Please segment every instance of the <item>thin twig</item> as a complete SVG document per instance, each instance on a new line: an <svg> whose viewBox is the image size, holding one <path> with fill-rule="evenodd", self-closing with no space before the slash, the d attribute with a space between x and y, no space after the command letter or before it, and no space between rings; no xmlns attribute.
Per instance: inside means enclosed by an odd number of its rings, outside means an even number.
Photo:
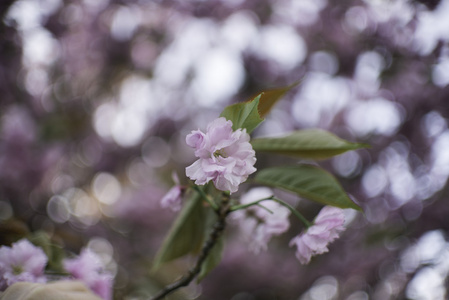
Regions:
<svg viewBox="0 0 449 300"><path fill-rule="evenodd" d="M276 202L284 206L290 210L298 219L302 221L304 225L308 228L312 225L302 214L289 204L273 196L269 196L271 197L264 198L250 203L238 205L231 207L230 210L231 212L242 209L245 209L254 205L258 205L261 206L259 203L264 201L271 200Z"/></svg>
<svg viewBox="0 0 449 300"><path fill-rule="evenodd" d="M265 206L264 206L259 203L257 203L256 206L260 207L265 210L271 214L274 214L274 212Z"/></svg>
<svg viewBox="0 0 449 300"><path fill-rule="evenodd" d="M218 219L214 225L213 228L198 257L195 265L192 269L179 280L167 286L156 294L149 300L157 300L162 299L169 294L174 291L182 287L189 285L200 272L203 263L208 256L211 250L223 232L225 228L226 222L225 220L230 211L229 206L229 197L225 196L220 207L220 209L217 214L218 215Z"/></svg>

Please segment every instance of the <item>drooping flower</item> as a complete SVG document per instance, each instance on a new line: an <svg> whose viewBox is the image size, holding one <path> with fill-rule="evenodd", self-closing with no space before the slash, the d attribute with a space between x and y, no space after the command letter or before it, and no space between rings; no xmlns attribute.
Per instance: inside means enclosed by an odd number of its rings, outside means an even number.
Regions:
<svg viewBox="0 0 449 300"><path fill-rule="evenodd" d="M71 274L74 278L83 282L95 293L105 300L110 300L112 297L112 292L113 276L105 271L104 266L100 259L100 257L89 249L83 249L79 257L71 259L65 259L63 262L64 269Z"/></svg>
<svg viewBox="0 0 449 300"><path fill-rule="evenodd" d="M181 204L183 188L180 184L179 178L178 177L175 171L172 175L173 181L175 182L175 186L172 187L165 195L161 200L161 206L164 208L168 208L174 211L179 211L181 207Z"/></svg>
<svg viewBox="0 0 449 300"><path fill-rule="evenodd" d="M203 185L212 180L217 189L233 193L238 190L238 186L248 178L248 176L256 171L254 165L256 161L255 152L249 142L250 138L245 129L232 130L232 122L221 117L211 122L207 127L207 132L204 133L199 130L193 131L186 137L186 143L191 147L195 149L195 156L200 158L186 169L186 174L190 179L195 180L195 184L199 185Z"/></svg>
<svg viewBox="0 0 449 300"><path fill-rule="evenodd" d="M305 231L291 240L289 245L291 246L296 245L297 249L296 256L302 264L306 264L310 262L312 256L328 252L327 245L339 237L339 233L345 229L343 225L344 223L344 215L342 209L330 206L325 206L319 213L315 219L314 224Z"/></svg>
<svg viewBox="0 0 449 300"><path fill-rule="evenodd" d="M0 289L3 289L17 282L26 282L45 283L47 280L44 274L44 270L48 260L47 256L41 248L35 246L25 238L13 244L12 247L4 246L0 247Z"/></svg>
<svg viewBox="0 0 449 300"><path fill-rule="evenodd" d="M267 250L267 245L271 238L287 231L290 225L289 220L290 211L283 206L273 201L266 200L260 203L263 207L255 205L242 210L235 211L231 216L239 222L241 231L246 239L250 240L249 249L256 254L263 250ZM241 197L241 204L248 204L271 196L273 193L271 189L264 187L252 188L248 193L247 193Z"/></svg>

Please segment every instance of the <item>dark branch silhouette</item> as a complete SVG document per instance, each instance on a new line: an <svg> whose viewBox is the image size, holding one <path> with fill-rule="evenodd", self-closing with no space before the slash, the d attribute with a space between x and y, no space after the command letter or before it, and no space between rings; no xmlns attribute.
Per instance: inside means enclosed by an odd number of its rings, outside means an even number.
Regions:
<svg viewBox="0 0 449 300"><path fill-rule="evenodd" d="M229 202L229 196L225 196L223 199L219 210L217 214L218 218L214 225L210 234L207 240L204 244L202 248L201 252L197 259L196 263L182 278L175 282L167 286L156 294L149 300L154 300L163 299L164 297L182 287L188 286L195 278L199 274L201 270L202 265L209 255L211 250L221 236L225 228L226 224L226 218L230 211Z"/></svg>

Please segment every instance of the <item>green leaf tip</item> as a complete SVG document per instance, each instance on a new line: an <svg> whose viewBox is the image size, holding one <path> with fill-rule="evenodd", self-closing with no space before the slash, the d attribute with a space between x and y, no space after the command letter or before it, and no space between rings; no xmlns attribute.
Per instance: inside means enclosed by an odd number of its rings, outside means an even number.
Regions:
<svg viewBox="0 0 449 300"><path fill-rule="evenodd" d="M326 171L316 166L302 164L295 166L277 167L265 169L258 172L255 178L255 182L261 184L283 189L295 193L300 196L305 198L325 205L329 205L341 208L351 208L357 210L362 209L352 201L341 186L335 177Z"/></svg>
<svg viewBox="0 0 449 300"><path fill-rule="evenodd" d="M301 83L301 80L298 81L288 86L267 90L268 91L263 91L260 95L260 101L258 106L258 110L261 117L264 118L271 110L276 103L289 91L293 88L297 86Z"/></svg>
<svg viewBox="0 0 449 300"><path fill-rule="evenodd" d="M224 117L233 122L233 129L236 130L240 128L246 128L247 132L250 133L261 123L272 108L287 92L299 84L301 82L299 81L288 86L269 90L261 92L248 101L234 104L226 107L220 115L220 117Z"/></svg>
<svg viewBox="0 0 449 300"><path fill-rule="evenodd" d="M333 134L327 131L319 129L306 129L292 132L288 135L282 137L264 138L253 139L251 143L255 151L260 151L273 153L316 160L325 159L341 154L348 151L370 147L367 144L350 142L340 138Z"/></svg>

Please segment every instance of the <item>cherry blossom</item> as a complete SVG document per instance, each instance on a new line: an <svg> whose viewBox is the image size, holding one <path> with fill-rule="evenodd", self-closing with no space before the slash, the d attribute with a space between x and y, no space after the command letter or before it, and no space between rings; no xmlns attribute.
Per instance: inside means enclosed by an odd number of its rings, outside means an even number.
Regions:
<svg viewBox="0 0 449 300"><path fill-rule="evenodd" d="M327 245L339 237L339 233L346 229L343 227L344 221L343 209L329 206L325 206L319 213L315 220L313 225L306 230L306 231L295 237L290 242L290 246L296 245L297 249L296 256L302 264L306 264L310 262L312 256L328 252Z"/></svg>
<svg viewBox="0 0 449 300"><path fill-rule="evenodd" d="M200 158L186 169L186 174L190 179L195 180L195 184L199 185L203 185L212 180L217 189L233 193L238 190L238 186L248 178L248 176L256 171L254 165L256 161L255 152L249 142L250 138L245 129L232 130L232 122L221 117L209 123L206 134L199 130L193 131L186 137L186 143L191 147L195 149L195 156Z"/></svg>
<svg viewBox="0 0 449 300"><path fill-rule="evenodd" d="M109 273L105 272L103 264L97 254L88 249L84 249L78 257L71 259L65 259L63 262L64 269L69 272L74 278L83 282L94 292L104 300L108 300L112 299L112 289L113 277Z"/></svg>
<svg viewBox="0 0 449 300"><path fill-rule="evenodd" d="M25 238L13 244L12 247L4 246L0 247L0 288L3 289L17 282L26 282L45 283L47 280L44 274L44 270L48 260L47 256L41 248L35 246Z"/></svg>
<svg viewBox="0 0 449 300"><path fill-rule="evenodd" d="M239 222L241 231L245 238L245 239L250 241L249 249L256 254L263 250L267 250L267 245L271 238L287 231L290 225L289 220L290 211L283 206L273 201L268 200L260 203L263 207L255 205L245 209L236 211L232 215L232 217ZM271 196L273 193L271 189L264 187L258 187L252 189L247 193L241 197L241 204L248 204Z"/></svg>
<svg viewBox="0 0 449 300"><path fill-rule="evenodd" d="M173 173L172 176L174 183L175 181L175 186L172 187L165 195L161 200L161 206L164 208L169 208L174 211L179 211L181 207L181 204L183 188L180 184L179 178L178 177L176 173Z"/></svg>

